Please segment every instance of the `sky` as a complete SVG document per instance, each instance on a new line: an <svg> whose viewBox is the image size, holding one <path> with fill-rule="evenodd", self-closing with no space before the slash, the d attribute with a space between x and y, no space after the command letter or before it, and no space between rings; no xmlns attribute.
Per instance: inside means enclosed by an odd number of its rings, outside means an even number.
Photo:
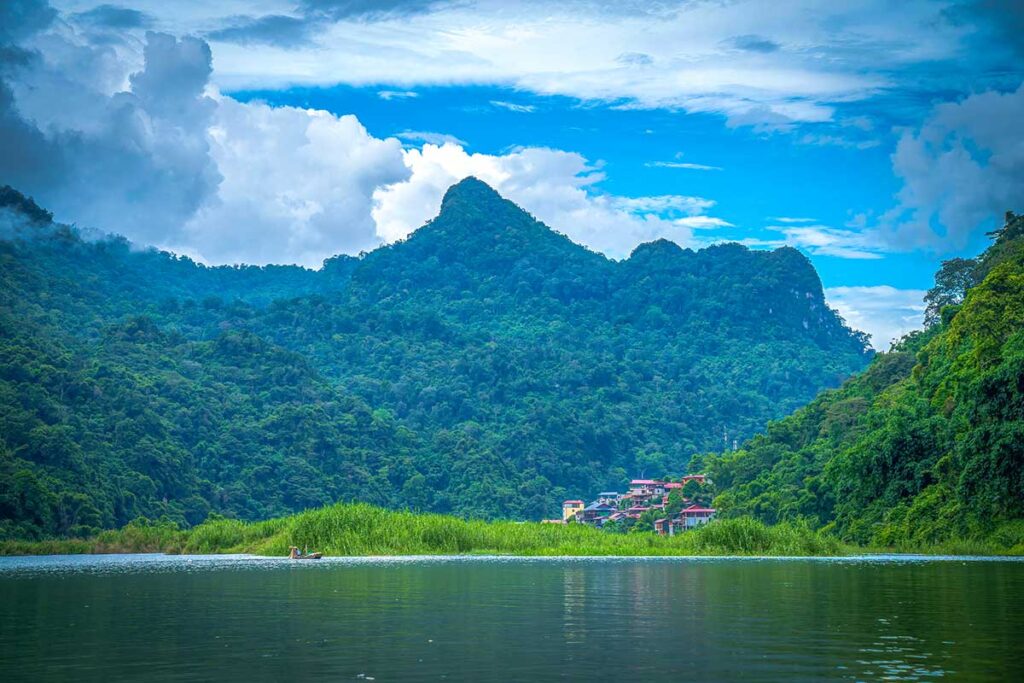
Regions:
<svg viewBox="0 0 1024 683"><path fill-rule="evenodd" d="M474 174L555 229L613 259L626 258L639 243L665 237L691 249L734 240L760 250L792 245L812 259L829 300L853 326L871 333L876 349L921 324L924 295L941 260L980 253L1006 210L1024 211L1024 3L1020 0L773 0L600 1L594 0L226 0L222 2L133 0L111 5L85 0L13 0L0 4L0 180L32 196L63 221L108 232L210 263L295 263L313 268L336 253L356 254L405 237L435 215L446 187Z"/></svg>

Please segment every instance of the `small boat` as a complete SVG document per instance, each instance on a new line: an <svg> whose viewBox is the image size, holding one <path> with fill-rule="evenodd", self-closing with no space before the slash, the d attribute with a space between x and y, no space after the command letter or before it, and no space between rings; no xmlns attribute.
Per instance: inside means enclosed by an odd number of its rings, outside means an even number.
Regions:
<svg viewBox="0 0 1024 683"><path fill-rule="evenodd" d="M301 553L296 546L291 546L290 551L289 558L297 560L310 560L321 559L322 553L318 552L306 553Z"/></svg>

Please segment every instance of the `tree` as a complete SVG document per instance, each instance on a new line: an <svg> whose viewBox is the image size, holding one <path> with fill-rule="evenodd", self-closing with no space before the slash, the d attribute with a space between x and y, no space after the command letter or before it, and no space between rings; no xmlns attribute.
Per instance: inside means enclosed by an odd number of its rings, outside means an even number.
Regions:
<svg viewBox="0 0 1024 683"><path fill-rule="evenodd" d="M955 258L943 262L941 267L935 276L935 286L926 293L924 300L926 304L925 321L926 326L933 325L941 320L941 311L945 306L961 304L968 289L976 285L978 278L978 263L976 259Z"/></svg>
<svg viewBox="0 0 1024 683"><path fill-rule="evenodd" d="M694 500L701 490L701 485L697 479L689 479L684 485L682 489L682 496L689 500Z"/></svg>
<svg viewBox="0 0 1024 683"><path fill-rule="evenodd" d="M685 505L682 493L677 489L673 489L669 494L667 503L665 509L665 514L669 516L674 515L681 511Z"/></svg>

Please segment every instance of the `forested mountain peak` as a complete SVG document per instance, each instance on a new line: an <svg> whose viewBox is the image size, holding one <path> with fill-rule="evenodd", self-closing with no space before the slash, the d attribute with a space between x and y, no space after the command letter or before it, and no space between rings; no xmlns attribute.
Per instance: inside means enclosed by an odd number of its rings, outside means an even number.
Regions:
<svg viewBox="0 0 1024 683"><path fill-rule="evenodd" d="M441 212L452 209L459 204L465 204L479 206L485 205L499 201L505 201L496 190L486 183L473 176L468 176L448 188L443 197L441 205Z"/></svg>
<svg viewBox="0 0 1024 683"><path fill-rule="evenodd" d="M871 356L863 341L825 304L814 268L796 251L754 252L740 245L720 245L696 252L662 241L639 247L627 261L611 261L552 230L475 178L450 188L438 216L404 240L356 257L329 258L320 272L289 266L208 267L156 250L136 249L122 238L79 239L76 230L48 222L47 239L0 239L0 536L63 534L122 524L140 514L195 524L211 511L255 520L337 500L358 499L383 505L487 517L542 518L554 514L563 498L620 486L629 476L679 471L694 453L755 432L861 368ZM11 205L49 222L46 211L13 193Z"/></svg>

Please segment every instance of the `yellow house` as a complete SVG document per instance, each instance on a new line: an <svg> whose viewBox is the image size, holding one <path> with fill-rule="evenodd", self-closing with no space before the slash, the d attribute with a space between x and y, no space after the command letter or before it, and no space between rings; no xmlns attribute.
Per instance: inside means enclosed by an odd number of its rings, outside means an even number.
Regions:
<svg viewBox="0 0 1024 683"><path fill-rule="evenodd" d="M563 521L567 521L572 517L583 510L585 506L584 502L581 500L567 500L563 502Z"/></svg>

